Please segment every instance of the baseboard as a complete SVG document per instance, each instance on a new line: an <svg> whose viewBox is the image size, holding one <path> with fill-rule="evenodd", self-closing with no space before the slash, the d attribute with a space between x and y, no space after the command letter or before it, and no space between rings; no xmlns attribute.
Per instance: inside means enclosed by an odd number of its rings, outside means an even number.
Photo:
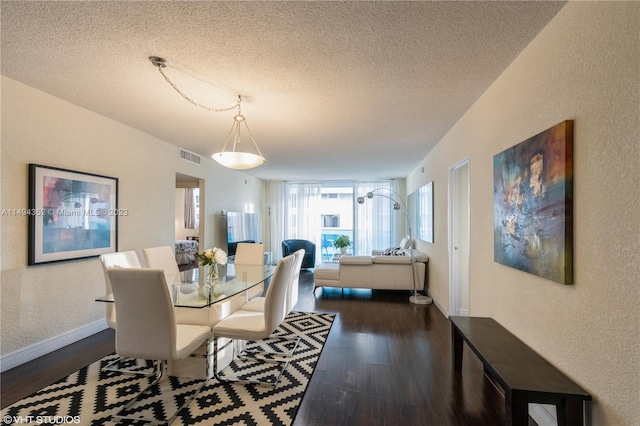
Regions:
<svg viewBox="0 0 640 426"><path fill-rule="evenodd" d="M535 421L538 426L557 426L557 421L555 417L540 404L529 404L529 416Z"/></svg>
<svg viewBox="0 0 640 426"><path fill-rule="evenodd" d="M44 340L7 354L0 357L0 373L18 366L85 338L97 333L107 328L106 320L102 319L54 337Z"/></svg>
<svg viewBox="0 0 640 426"><path fill-rule="evenodd" d="M448 310L442 303L431 294L429 294L429 297L431 297L433 301L433 303L441 312L445 317L446 318L448 318L449 317Z"/></svg>

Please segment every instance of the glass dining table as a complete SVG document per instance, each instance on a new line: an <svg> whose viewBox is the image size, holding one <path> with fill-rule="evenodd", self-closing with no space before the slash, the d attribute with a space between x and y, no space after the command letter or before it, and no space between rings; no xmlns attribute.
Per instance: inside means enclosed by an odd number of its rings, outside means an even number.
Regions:
<svg viewBox="0 0 640 426"><path fill-rule="evenodd" d="M245 301L248 301L250 292L256 293L260 288L255 287L262 287L266 284L273 274L276 266L268 265L241 265L227 264L222 270L217 284L213 287L198 281L202 275L202 271L184 272L177 274L170 286L170 291L174 306L178 308L190 308L201 309L225 302L240 295L245 294ZM94 300L100 302L113 303L113 294L107 294Z"/></svg>
<svg viewBox="0 0 640 426"><path fill-rule="evenodd" d="M177 275L169 287L175 310L177 323L213 326L222 319L239 309L251 298L263 293L265 287L274 273L276 266L268 265L240 265L228 264L219 270L220 275L218 284L214 286L203 284L203 269L182 272ZM233 357L232 346L222 341L223 345L218 354L214 354L210 346L204 349L201 357L189 357L183 360L168 361L167 366L169 375L202 379L211 377L213 365L212 357L216 356L223 360L219 365L226 365ZM110 294L94 299L99 302L114 303L113 295ZM208 358L208 370L203 375L205 358Z"/></svg>

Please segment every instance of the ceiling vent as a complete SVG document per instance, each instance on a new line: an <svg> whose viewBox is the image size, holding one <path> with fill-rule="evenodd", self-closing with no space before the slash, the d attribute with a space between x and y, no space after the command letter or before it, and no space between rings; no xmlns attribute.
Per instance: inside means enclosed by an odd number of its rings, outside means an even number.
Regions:
<svg viewBox="0 0 640 426"><path fill-rule="evenodd" d="M180 158L180 159L199 165L201 164L201 157L198 155L180 148L179 154Z"/></svg>

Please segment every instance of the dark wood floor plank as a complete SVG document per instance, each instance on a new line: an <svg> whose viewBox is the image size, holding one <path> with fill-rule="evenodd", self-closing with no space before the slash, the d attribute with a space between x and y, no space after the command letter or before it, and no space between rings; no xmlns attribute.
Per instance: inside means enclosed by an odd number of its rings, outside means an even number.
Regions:
<svg viewBox="0 0 640 426"><path fill-rule="evenodd" d="M27 363L4 372L0 376L0 386L1 390L0 405L3 408L61 379L83 367L92 363L115 351L115 335L112 329L108 329L84 339Z"/></svg>
<svg viewBox="0 0 640 426"><path fill-rule="evenodd" d="M338 315L294 423L295 426L354 425L495 425L504 422L504 399L484 376L482 365L470 357L464 358L462 374L452 372L451 359L451 338L449 320L433 305L422 306L409 304L409 292L396 292L344 289L318 289L314 295L305 289L312 281L307 272L301 282L300 297L295 310L330 312Z"/></svg>
<svg viewBox="0 0 640 426"><path fill-rule="evenodd" d="M449 322L434 305L413 305L409 303L409 293L348 289L318 289L314 296L312 271L301 272L298 311L336 313L336 319L294 422L294 426L377 425L498 425L504 421L504 399L484 375L481 363L473 357L464 357L462 372L453 373L451 362L451 334ZM109 330L1 374L1 406L6 406L114 351L114 334Z"/></svg>

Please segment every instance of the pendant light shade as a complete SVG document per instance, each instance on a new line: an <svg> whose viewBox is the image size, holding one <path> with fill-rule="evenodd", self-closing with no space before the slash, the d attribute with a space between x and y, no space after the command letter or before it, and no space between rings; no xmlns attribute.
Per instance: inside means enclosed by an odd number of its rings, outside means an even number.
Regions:
<svg viewBox="0 0 640 426"><path fill-rule="evenodd" d="M213 159L220 164L228 168L239 170L251 169L262 165L266 160L262 157L256 154L241 152L220 152L212 155Z"/></svg>
<svg viewBox="0 0 640 426"><path fill-rule="evenodd" d="M216 153L212 155L213 159L220 164L228 168L239 170L244 170L258 167L266 162L260 151L253 137L244 117L241 113L240 108L241 97L238 95L238 114L234 117L234 121L223 146L222 151ZM243 124L247 134L253 145L254 152L246 151L242 150L241 143L241 128ZM233 137L233 143L228 151L229 140Z"/></svg>

